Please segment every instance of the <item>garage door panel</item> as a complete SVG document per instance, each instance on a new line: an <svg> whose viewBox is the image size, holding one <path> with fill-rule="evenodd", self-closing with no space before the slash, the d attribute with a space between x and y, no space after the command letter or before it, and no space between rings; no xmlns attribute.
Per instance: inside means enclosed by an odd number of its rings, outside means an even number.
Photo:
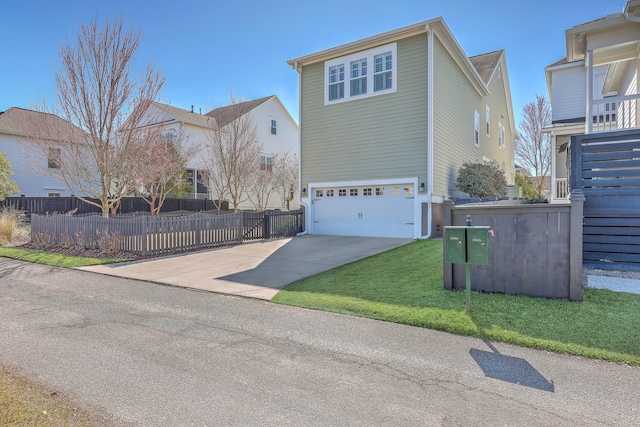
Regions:
<svg viewBox="0 0 640 427"><path fill-rule="evenodd" d="M414 233L413 213L414 197L397 193L405 187L413 188L411 183L395 189L396 194L391 194L391 187L382 185L362 187L325 188L317 190L313 204L314 216L313 233L362 236L401 237L413 237ZM345 196L339 196L341 188Z"/></svg>

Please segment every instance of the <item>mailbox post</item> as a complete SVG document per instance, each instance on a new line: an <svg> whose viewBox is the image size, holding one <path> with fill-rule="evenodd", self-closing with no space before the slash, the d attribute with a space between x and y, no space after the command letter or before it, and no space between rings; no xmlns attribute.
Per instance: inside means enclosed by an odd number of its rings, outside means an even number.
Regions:
<svg viewBox="0 0 640 427"><path fill-rule="evenodd" d="M446 226L444 243L445 259L446 263L462 264L466 264L466 314L471 315L471 265L476 264L485 265L489 264L489 226L479 226L475 227L471 226L471 221L470 216L467 216L467 226Z"/></svg>

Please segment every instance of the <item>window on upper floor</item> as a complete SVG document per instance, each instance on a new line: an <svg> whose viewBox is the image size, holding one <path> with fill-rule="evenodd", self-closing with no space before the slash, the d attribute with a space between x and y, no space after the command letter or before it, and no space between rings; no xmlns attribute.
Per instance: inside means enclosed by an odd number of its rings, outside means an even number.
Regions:
<svg viewBox="0 0 640 427"><path fill-rule="evenodd" d="M505 145L505 129L502 125L500 121L498 124L498 142L499 148L503 148Z"/></svg>
<svg viewBox="0 0 640 427"><path fill-rule="evenodd" d="M490 108L487 104L486 106L486 135L489 136L490 136Z"/></svg>
<svg viewBox="0 0 640 427"><path fill-rule="evenodd" d="M345 101L392 92L396 91L397 65L397 47L395 43L382 46L331 60L325 62L325 104ZM347 83L348 89L344 88Z"/></svg>
<svg viewBox="0 0 640 427"><path fill-rule="evenodd" d="M474 111L474 144L479 147L479 138L480 140L479 133L480 135L479 128L479 113L476 111Z"/></svg>
<svg viewBox="0 0 640 427"><path fill-rule="evenodd" d="M272 135L276 135L277 133L277 124L276 120L271 120L271 133Z"/></svg>

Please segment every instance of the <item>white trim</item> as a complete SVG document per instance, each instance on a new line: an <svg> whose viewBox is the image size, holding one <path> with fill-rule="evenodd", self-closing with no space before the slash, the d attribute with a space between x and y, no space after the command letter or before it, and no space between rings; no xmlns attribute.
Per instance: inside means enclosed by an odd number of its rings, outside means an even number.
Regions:
<svg viewBox="0 0 640 427"><path fill-rule="evenodd" d="M479 112L476 110L474 110L474 114L473 135L473 139L472 139L475 146L479 148L480 146L480 125ZM476 139L477 136L477 141Z"/></svg>
<svg viewBox="0 0 640 427"><path fill-rule="evenodd" d="M397 90L397 43L392 43L326 61L324 64L324 104L328 105L396 92ZM392 88L378 91L374 91L374 57L387 52L392 52ZM350 73L351 71L350 66L352 61L357 61L365 58L367 62L367 92L363 94L351 96L350 89L350 84L351 80ZM331 100L329 98L329 68L343 64L345 77L341 82L344 86L343 90L344 94L342 98Z"/></svg>

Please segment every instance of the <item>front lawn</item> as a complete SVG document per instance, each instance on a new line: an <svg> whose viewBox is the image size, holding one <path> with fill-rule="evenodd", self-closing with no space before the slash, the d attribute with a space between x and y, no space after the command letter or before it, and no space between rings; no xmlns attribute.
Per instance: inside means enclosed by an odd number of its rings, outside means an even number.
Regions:
<svg viewBox="0 0 640 427"><path fill-rule="evenodd" d="M347 314L433 329L529 347L640 366L640 295L585 288L584 303L490 294L472 293L472 317L465 315L465 292L444 291L442 283L442 241L429 240L414 242L387 252L331 270L291 284L278 293L271 301L278 303Z"/></svg>

